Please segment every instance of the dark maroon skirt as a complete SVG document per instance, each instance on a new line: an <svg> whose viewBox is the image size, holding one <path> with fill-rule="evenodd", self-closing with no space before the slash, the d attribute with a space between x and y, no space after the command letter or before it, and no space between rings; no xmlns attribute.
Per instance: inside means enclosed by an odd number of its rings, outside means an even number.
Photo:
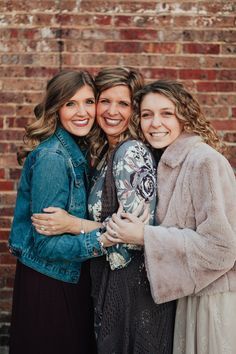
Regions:
<svg viewBox="0 0 236 354"><path fill-rule="evenodd" d="M78 284L72 284L56 280L33 270L17 261L13 298L12 318L10 336L10 354L92 354L96 353L96 349L93 325L93 311L92 300L90 294L91 290L89 268L89 262L83 262L80 279Z"/></svg>

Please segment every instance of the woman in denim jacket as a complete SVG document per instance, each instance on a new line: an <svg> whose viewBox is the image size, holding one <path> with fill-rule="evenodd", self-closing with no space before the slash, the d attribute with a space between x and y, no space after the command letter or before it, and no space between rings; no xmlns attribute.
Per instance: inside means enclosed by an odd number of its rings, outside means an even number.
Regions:
<svg viewBox="0 0 236 354"><path fill-rule="evenodd" d="M62 234L58 237L45 237L31 225L31 214L40 212L49 205L63 208L73 215L83 219L87 217L87 200L88 164L83 154L86 142L84 138L91 130L95 117L95 97L96 91L93 79L87 72L63 71L53 77L48 84L43 102L37 106L35 112L38 120L26 128L26 142L25 146L18 156L20 162L27 156L22 172L18 192L12 228L9 240L10 252L18 258L16 272L14 289L10 345L10 354L50 354L54 353L87 354L96 353L93 330L93 315L90 291L89 263L84 261L103 254L103 250L101 246L102 238L98 240L100 223L92 222L86 222L86 234L81 229L79 237L69 234ZM42 225L41 232L45 231Z"/></svg>

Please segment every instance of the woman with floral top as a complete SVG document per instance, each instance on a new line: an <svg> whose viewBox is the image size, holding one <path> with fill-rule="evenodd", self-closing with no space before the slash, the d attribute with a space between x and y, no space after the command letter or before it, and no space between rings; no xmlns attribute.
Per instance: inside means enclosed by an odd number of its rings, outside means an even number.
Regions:
<svg viewBox="0 0 236 354"><path fill-rule="evenodd" d="M143 204L149 205L149 224L153 223L156 196L155 163L151 154L146 146L140 141L135 140L136 136L136 128L132 119L133 107L132 101L134 93L143 86L142 76L134 69L120 67L102 69L94 79L98 90L97 105L97 123L100 127L100 131L91 146L91 154L95 165L88 205L90 218L98 222L105 221L121 205L124 210L130 212L140 210ZM95 328L97 337L98 353L105 354L172 353L173 332L175 312L175 301L160 305L156 305L152 298L144 264L143 247L129 244L122 244L107 248L107 255L98 258L91 263L92 292L95 308ZM55 230L50 229L50 234L56 234L60 228L69 223L70 217L66 217L64 222L58 219L64 212L58 212L57 222L51 217L51 225ZM82 221L85 228L87 221Z"/></svg>

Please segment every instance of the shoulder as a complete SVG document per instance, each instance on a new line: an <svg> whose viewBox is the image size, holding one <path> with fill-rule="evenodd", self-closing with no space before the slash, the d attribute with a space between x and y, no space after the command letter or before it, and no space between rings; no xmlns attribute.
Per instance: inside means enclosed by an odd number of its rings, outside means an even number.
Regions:
<svg viewBox="0 0 236 354"><path fill-rule="evenodd" d="M204 176L208 175L212 179L220 178L222 180L226 179L227 180L235 181L235 176L232 168L229 162L223 155L207 144L202 142L195 147L189 154L189 166L192 172L192 176L201 179L204 174Z"/></svg>
<svg viewBox="0 0 236 354"><path fill-rule="evenodd" d="M128 157L131 158L137 158L137 159L141 158L145 156L151 158L152 158L152 153L144 143L138 140L128 140L121 145L116 152L115 155L114 160L121 159Z"/></svg>
<svg viewBox="0 0 236 354"><path fill-rule="evenodd" d="M65 162L68 158L66 155L66 152L61 143L53 136L52 137L39 144L28 156L27 158L28 164L32 165L39 161L39 159L42 163L43 161L48 162L60 161L60 160Z"/></svg>
<svg viewBox="0 0 236 354"><path fill-rule="evenodd" d="M207 144L203 142L201 142L192 149L189 153L189 159L196 167L199 166L217 166L221 167L226 166L231 167L228 161L223 155L213 148Z"/></svg>

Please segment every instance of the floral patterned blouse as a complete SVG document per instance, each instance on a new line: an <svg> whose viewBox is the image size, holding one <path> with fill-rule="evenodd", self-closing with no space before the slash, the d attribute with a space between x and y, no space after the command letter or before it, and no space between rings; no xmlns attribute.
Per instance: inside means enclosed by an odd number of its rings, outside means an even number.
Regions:
<svg viewBox="0 0 236 354"><path fill-rule="evenodd" d="M115 154L113 161L113 172L117 193L117 197L119 202L125 211L130 212L134 211L143 199L149 205L150 213L150 219L149 223L153 224L154 218L154 214L156 203L156 166L153 158L149 150L141 141L129 140L121 145ZM101 198L105 175L107 167L105 155L98 165L92 179L92 184L88 202L88 207L90 219L100 222L101 216ZM139 250L143 247L129 244L121 244L107 248L107 258L110 264L112 270L125 267L132 260L132 250Z"/></svg>

